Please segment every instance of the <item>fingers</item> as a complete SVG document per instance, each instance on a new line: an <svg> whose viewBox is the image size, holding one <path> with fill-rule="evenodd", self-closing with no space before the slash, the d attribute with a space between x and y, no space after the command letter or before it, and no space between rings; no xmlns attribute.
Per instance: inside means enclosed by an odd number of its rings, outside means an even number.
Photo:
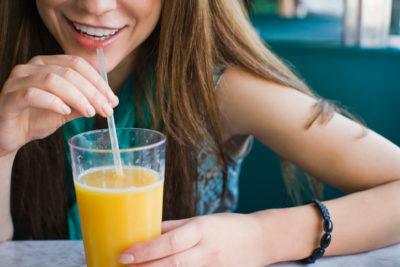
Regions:
<svg viewBox="0 0 400 267"><path fill-rule="evenodd" d="M136 267L156 267L175 266L184 267L203 266L207 266L208 261L206 255L208 256L204 248L200 247L196 247L186 251L158 260L150 262L138 264L130 265Z"/></svg>
<svg viewBox="0 0 400 267"><path fill-rule="evenodd" d="M118 104L118 98L114 96L111 102L105 94L101 92L91 83L86 79L79 73L71 68L54 65L18 65L13 72L13 78L25 78L30 75L37 75L40 73L43 75L53 73L57 74L68 82L73 84L88 100L98 113L104 117L110 116L113 112L112 108Z"/></svg>
<svg viewBox="0 0 400 267"><path fill-rule="evenodd" d="M162 233L165 233L173 230L181 226L189 221L191 219L184 219L180 220L174 220L166 221L162 222Z"/></svg>
<svg viewBox="0 0 400 267"><path fill-rule="evenodd" d="M96 114L96 110L93 106L81 91L77 89L74 85L60 76L54 73L41 73L29 76L18 79L15 83L14 87L24 95L25 88L30 88L32 87L39 88L59 97L64 103L81 113L84 116L88 117L92 117ZM103 114L103 111L101 107L97 106L97 111L99 114Z"/></svg>
<svg viewBox="0 0 400 267"><path fill-rule="evenodd" d="M121 257L121 261L124 257L126 259L130 257L133 258L133 262L130 262L136 264L163 258L183 251L193 247L201 241L202 235L199 225L196 221L192 221L181 226L167 233L166 233L155 239L144 243L138 244L132 247L125 251Z"/></svg>
<svg viewBox="0 0 400 267"><path fill-rule="evenodd" d="M58 97L50 93L43 90L36 88L32 87L22 91L16 91L8 93L3 104L4 111L9 114L17 114L28 107L38 108L45 109L58 113L62 115L67 115L71 114L71 109Z"/></svg>
<svg viewBox="0 0 400 267"><path fill-rule="evenodd" d="M77 118L82 117L81 114L77 113L79 112L73 111L69 114L64 116L64 121L63 125L64 124Z"/></svg>
<svg viewBox="0 0 400 267"><path fill-rule="evenodd" d="M78 90L80 90L96 110L99 114L105 117L113 115L113 110L109 100L105 95L84 78L77 72L69 68L59 67L57 73L66 80L73 84Z"/></svg>
<svg viewBox="0 0 400 267"><path fill-rule="evenodd" d="M102 78L96 69L81 57L68 55L54 55L50 56L42 56L34 57L30 62L31 64L38 65L56 65L66 67L74 70L79 73L87 80L95 86L101 92L108 97L111 103L116 103L117 98L109 86Z"/></svg>

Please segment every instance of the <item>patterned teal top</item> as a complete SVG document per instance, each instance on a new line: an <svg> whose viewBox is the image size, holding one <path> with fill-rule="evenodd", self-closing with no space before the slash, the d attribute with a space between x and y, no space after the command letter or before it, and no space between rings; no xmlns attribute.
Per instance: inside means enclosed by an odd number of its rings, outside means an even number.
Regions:
<svg viewBox="0 0 400 267"><path fill-rule="evenodd" d="M243 158L247 155L251 148L253 140L251 136L244 136L235 138L227 142L227 154L231 161L228 167L227 192L224 199L221 201L220 197L222 190L222 168L216 164L216 156L199 152L198 161L198 178L199 201L197 204L197 209L198 215L208 214L218 212L235 211L238 200L238 179ZM69 237L74 240L78 239L82 239L79 217L71 175L71 164L67 140L76 134L94 129L94 118L79 118L64 125L63 129L66 154L69 178L68 183L68 194L70 206L68 214ZM140 127L146 128L149 125L137 125L137 123L134 106L133 82L130 77L123 87L119 95L120 103L114 111L114 115L117 128Z"/></svg>

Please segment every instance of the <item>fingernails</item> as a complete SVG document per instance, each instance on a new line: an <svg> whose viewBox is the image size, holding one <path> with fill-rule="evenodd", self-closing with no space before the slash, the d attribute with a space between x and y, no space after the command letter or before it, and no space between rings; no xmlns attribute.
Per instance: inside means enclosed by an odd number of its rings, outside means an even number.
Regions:
<svg viewBox="0 0 400 267"><path fill-rule="evenodd" d="M88 104L87 104L86 108L87 114L89 117L93 117L96 113L96 112L92 105Z"/></svg>
<svg viewBox="0 0 400 267"><path fill-rule="evenodd" d="M132 264L134 261L134 256L130 254L122 254L119 259L119 262L122 264Z"/></svg>
<svg viewBox="0 0 400 267"><path fill-rule="evenodd" d="M63 103L61 107L63 114L68 115L71 113L71 109L66 105L64 104Z"/></svg>
<svg viewBox="0 0 400 267"><path fill-rule="evenodd" d="M104 105L103 103L102 109L104 113L108 116L111 116L113 114L113 110L111 106L109 105L111 104L106 103Z"/></svg>
<svg viewBox="0 0 400 267"><path fill-rule="evenodd" d="M111 91L107 91L109 92L107 93L108 97L110 100L113 106L114 107L118 105L119 101L118 97L112 92Z"/></svg>
<svg viewBox="0 0 400 267"><path fill-rule="evenodd" d="M119 103L119 98L117 96L113 95L112 99L112 103L114 107L118 105Z"/></svg>

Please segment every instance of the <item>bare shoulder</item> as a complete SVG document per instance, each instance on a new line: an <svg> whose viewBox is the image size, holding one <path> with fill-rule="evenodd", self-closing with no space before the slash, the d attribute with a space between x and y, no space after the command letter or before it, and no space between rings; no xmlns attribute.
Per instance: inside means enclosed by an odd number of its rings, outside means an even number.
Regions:
<svg viewBox="0 0 400 267"><path fill-rule="evenodd" d="M275 115L286 112L288 108L295 110L301 107L296 107L293 103L303 103L308 107L302 110L304 111L303 116L299 116L298 121L299 127L302 128L299 124L305 124L309 117L312 105L317 101L315 99L290 87L283 86L250 73L238 67L234 66L225 70L218 88L217 93L224 129L228 129L228 132L233 135L238 134L256 134L256 129L254 127L254 120L264 113L272 114L263 120L268 119L269 125L273 126Z"/></svg>

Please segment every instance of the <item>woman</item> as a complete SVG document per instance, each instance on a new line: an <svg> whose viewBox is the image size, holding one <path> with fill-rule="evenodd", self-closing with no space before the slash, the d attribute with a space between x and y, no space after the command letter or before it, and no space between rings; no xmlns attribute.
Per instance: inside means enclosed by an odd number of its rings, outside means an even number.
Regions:
<svg viewBox="0 0 400 267"><path fill-rule="evenodd" d="M360 138L362 126L333 111L333 107L320 100L274 56L266 49L252 28L239 1L223 0L176 0L172 1L152 0L39 0L35 1L10 0L1 2L1 52L0 137L0 208L0 240L15 238L50 239L79 237L75 200L68 171L68 156L64 150L65 140L77 132L103 126L105 117L115 111L118 126L153 127L167 134L168 146L164 215L163 235L152 241L132 246L121 255L120 262L134 266L261 266L281 261L302 259L311 255L323 233L321 216L316 206L308 205L285 209L267 210L247 215L227 213L207 214L233 210L236 202L237 176L241 161L251 146L251 136L255 136L279 155L321 180L351 194L325 203L335 225L332 242L324 255L337 255L364 251L400 242L400 148L370 130ZM107 60L111 88L105 84L92 66L96 66L95 47L104 47Z"/></svg>

